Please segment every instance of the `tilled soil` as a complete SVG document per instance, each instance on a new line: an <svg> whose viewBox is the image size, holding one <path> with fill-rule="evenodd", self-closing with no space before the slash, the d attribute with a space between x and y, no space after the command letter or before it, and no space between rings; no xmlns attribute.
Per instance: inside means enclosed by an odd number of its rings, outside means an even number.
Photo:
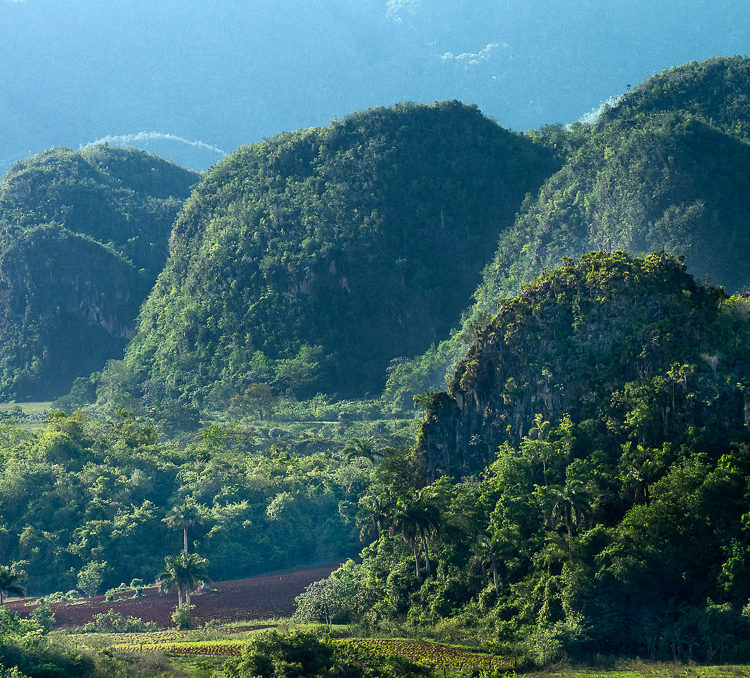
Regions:
<svg viewBox="0 0 750 678"><path fill-rule="evenodd" d="M337 565L332 565L302 569L286 573L212 583L211 588L216 592L191 593L192 614L199 624L213 620L233 622L251 619L265 619L290 616L294 611L294 600L310 583L325 578ZM69 628L81 626L91 620L95 614L105 613L111 609L125 617L137 617L145 621L152 621L163 627L172 626L171 615L177 604L176 593L160 594L156 586L145 588L143 597L130 598L131 593L118 593L113 601L104 601L104 595L51 604L58 628ZM33 601L11 600L5 604L26 617L36 606L23 604Z"/></svg>

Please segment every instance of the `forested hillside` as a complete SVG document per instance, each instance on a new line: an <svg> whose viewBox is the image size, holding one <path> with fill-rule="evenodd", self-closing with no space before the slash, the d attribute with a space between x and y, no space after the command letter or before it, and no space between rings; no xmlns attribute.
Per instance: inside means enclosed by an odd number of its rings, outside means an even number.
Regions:
<svg viewBox="0 0 750 678"><path fill-rule="evenodd" d="M138 332L128 348L124 364L130 375L125 387L137 405L155 393L220 409L255 383L270 384L276 392L307 398L319 392L357 397L381 389L390 360L419 353L448 334L459 318L495 248L498 234L510 224L525 195L535 190L558 166L551 151L526 137L507 132L472 108L452 101L427 106L406 104L361 112L326 127L282 135L239 150L215 167L189 200L173 231L170 260L142 311Z"/></svg>
<svg viewBox="0 0 750 678"><path fill-rule="evenodd" d="M78 375L73 393L58 402L71 410L97 396L89 410L47 413L43 424L0 417L0 550L8 577L24 569L31 593L73 589L91 593L134 579L151 580L181 547L216 580L352 558L299 599L299 617L354 621L358 628L478 644L528 665L607 654L707 662L750 661L750 103L750 60L738 57L689 64L648 79L592 124L553 126L523 135L504 130L474 107L455 102L370 109L323 127L283 134L238 150L200 177L145 153L106 148L54 149L14 166L0 187L0 396L39 398L64 392ZM434 388L450 364L456 365L445 391Z"/></svg>
<svg viewBox="0 0 750 678"><path fill-rule="evenodd" d="M610 122L616 120L637 120L641 115L679 110L703 120L716 129L746 139L750 138L750 68L747 57L735 56L731 57L718 57L671 68L649 78L631 91L624 94L617 105L603 111L602 122Z"/></svg>
<svg viewBox="0 0 750 678"><path fill-rule="evenodd" d="M615 252L592 254L543 274L515 298L507 300L456 371L449 393L436 393L427 402L425 419L413 453L387 459L377 469L377 480L360 502L359 521L371 541L361 564L350 562L332 576L327 585L342 596L342 612L374 625L399 620L429 633L456 638L485 637L533 663L545 664L568 655L604 653L709 661L750 657L750 577L750 533L748 525L750 450L750 300L697 284L677 259L659 253L640 260Z"/></svg>
<svg viewBox="0 0 750 678"><path fill-rule="evenodd" d="M750 75L750 58L736 57L689 63L654 76L624 95L614 107L605 110L596 123L546 127L531 135L549 146L564 162L562 168L549 178L534 196L525 201L512 227L501 233L493 261L486 267L462 333L417 360L404 363L394 372L386 388L387 398L403 404L409 393L440 385L447 366L463 356L477 329L482 329L497 311L498 300L515 295L546 267L554 267L566 256L578 256L589 251L622 249L635 255L660 250L684 255L688 270L699 278L734 292L750 289L750 142L748 138Z"/></svg>
<svg viewBox="0 0 750 678"><path fill-rule="evenodd" d="M166 259L170 229L179 209L199 175L140 151L94 146L79 152L57 147L14 165L0 184L0 398L49 399L68 391L74 379L100 369L107 359L119 357L133 327L134 318Z"/></svg>

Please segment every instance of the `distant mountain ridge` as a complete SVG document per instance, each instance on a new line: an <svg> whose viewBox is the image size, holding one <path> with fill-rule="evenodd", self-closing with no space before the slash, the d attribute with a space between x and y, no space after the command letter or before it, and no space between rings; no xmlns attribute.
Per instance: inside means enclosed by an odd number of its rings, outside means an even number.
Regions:
<svg viewBox="0 0 750 678"><path fill-rule="evenodd" d="M536 194L525 200L512 226L499 234L498 247L475 294L475 302L467 312L462 333L429 354L399 366L385 387L388 397L402 404L410 393L441 386L447 367L461 358L479 330L489 323L502 299L512 297L545 268L558 266L563 257L576 257L591 251L621 249L636 255L661 250L684 256L688 271L702 280L725 287L729 293L750 290L750 58L731 57L691 63L657 74L621 97L617 105L604 111L596 123L546 127L534 133L563 159L562 168L547 179Z"/></svg>
<svg viewBox="0 0 750 678"><path fill-rule="evenodd" d="M478 297L485 302L517 293L521 284L532 279L545 266L555 266L563 256L576 256L588 251L622 249L638 254L661 249L685 255L689 272L736 292L750 286L750 142L750 58L733 57L686 64L653 77L622 97L618 105L605 111L594 126L574 130L579 145L559 172L548 179L536 198L521 211L514 227L501 236L494 263L487 269Z"/></svg>
<svg viewBox="0 0 750 678"><path fill-rule="evenodd" d="M139 273L127 286L125 306L143 297L164 266L169 239L170 258L141 312L139 327L115 378L126 405L146 410L168 399L221 410L232 397L259 383L303 399L319 393L351 398L379 393L388 374L384 396L398 408L411 407L411 395L441 384L447 367L461 358L471 340L493 317L499 300L518 294L523 284L564 258L595 250L624 250L637 254L659 250L684 255L688 271L733 293L750 286L750 143L748 139L750 59L735 57L688 63L655 76L625 94L594 123L547 127L523 136L505 131L474 108L454 102L369 109L324 127L284 134L236 151L206 174L172 229L172 222L197 175L138 151L94 146L78 153L58 148L13 166L0 187L0 251L30 252L28 241L51 243L51 228L64 227L54 238L71 244L77 235L88 237L107 250L97 267L118 269L120 259ZM5 361L7 365L32 365L35 352ZM21 295L17 290L5 292L17 309ZM39 384L46 377L38 359L34 364ZM448 342L442 341L463 321L463 329Z"/></svg>

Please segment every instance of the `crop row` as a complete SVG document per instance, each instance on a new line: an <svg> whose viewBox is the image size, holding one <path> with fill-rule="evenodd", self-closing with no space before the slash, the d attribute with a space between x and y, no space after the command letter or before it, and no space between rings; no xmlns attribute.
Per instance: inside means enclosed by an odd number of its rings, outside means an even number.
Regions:
<svg viewBox="0 0 750 678"><path fill-rule="evenodd" d="M510 668L511 661L506 658L473 652L431 643L401 639L347 639L336 641L364 663L374 662L391 655L400 655L414 662L428 663L438 668L460 669L500 670ZM162 639L154 638L160 634L151 634L150 642L139 642L135 640L114 645L113 649L127 652L140 653L158 652L167 654L229 656L239 656L246 641L214 640L175 642L174 636Z"/></svg>
<svg viewBox="0 0 750 678"><path fill-rule="evenodd" d="M146 653L157 652L165 654L171 654L205 656L239 656L244 643L237 641L214 640L214 641L176 642L136 643L126 643L113 646L116 650L133 653Z"/></svg>
<svg viewBox="0 0 750 678"><path fill-rule="evenodd" d="M464 650L431 643L401 639L374 639L356 639L344 641L352 651L366 660L367 656L380 657L396 654L405 657L414 662L428 662L439 668L453 669L474 668L487 670L492 669L496 670L509 668L512 660L496 656L476 653Z"/></svg>
<svg viewBox="0 0 750 678"><path fill-rule="evenodd" d="M132 645L187 641L192 640L208 640L239 636L243 637L256 628L252 626L244 626L242 627L223 627L207 629L179 630L174 629L159 631L124 633L72 633L67 636L73 641L84 644L93 637L110 641L118 645L127 644Z"/></svg>

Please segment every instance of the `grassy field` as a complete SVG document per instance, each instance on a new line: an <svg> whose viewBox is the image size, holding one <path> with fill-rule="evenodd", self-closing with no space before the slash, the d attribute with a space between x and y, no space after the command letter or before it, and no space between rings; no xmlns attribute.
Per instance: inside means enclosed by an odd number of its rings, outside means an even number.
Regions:
<svg viewBox="0 0 750 678"><path fill-rule="evenodd" d="M0 412L5 412L10 413L16 410L16 408L20 409L24 415L28 416L41 413L50 408L52 401L39 401L37 402L0 402Z"/></svg>
<svg viewBox="0 0 750 678"><path fill-rule="evenodd" d="M43 429L45 425L44 421L52 403L49 401L36 401L34 402L0 402L0 415L13 416L17 417L18 425L30 431L37 431Z"/></svg>

